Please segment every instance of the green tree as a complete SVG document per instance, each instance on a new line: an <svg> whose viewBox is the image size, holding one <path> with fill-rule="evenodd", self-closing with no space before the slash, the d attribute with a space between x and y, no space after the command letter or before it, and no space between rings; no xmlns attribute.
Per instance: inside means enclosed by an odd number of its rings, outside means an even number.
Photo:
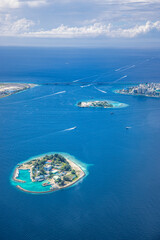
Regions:
<svg viewBox="0 0 160 240"><path fill-rule="evenodd" d="M76 174L76 172L73 168L71 172L72 174Z"/></svg>

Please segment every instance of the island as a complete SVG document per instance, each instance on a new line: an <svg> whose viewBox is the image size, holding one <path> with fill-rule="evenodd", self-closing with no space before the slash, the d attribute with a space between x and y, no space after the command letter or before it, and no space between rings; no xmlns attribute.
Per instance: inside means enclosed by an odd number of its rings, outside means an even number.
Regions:
<svg viewBox="0 0 160 240"><path fill-rule="evenodd" d="M129 95L136 95L150 97L160 97L160 83L143 83L145 84L141 84L134 86L118 90L114 91L117 93Z"/></svg>
<svg viewBox="0 0 160 240"><path fill-rule="evenodd" d="M77 103L77 106L83 108L119 108L129 106L126 104L117 102L106 100L94 100L89 101L81 101Z"/></svg>
<svg viewBox="0 0 160 240"><path fill-rule="evenodd" d="M61 154L57 153L53 153L55 154L46 155L36 158L27 161L21 164L18 164L13 173L12 180L18 189L26 192L35 193L45 193L54 191L69 187L77 182L85 176L85 172L79 165L65 157Z"/></svg>
<svg viewBox="0 0 160 240"><path fill-rule="evenodd" d="M38 85L34 84L24 83L0 83L0 98L6 97L19 92L32 88Z"/></svg>

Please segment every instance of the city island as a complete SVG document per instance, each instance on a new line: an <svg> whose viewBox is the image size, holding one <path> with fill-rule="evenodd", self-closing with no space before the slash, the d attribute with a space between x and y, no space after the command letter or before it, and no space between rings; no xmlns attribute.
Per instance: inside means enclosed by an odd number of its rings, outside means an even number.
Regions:
<svg viewBox="0 0 160 240"><path fill-rule="evenodd" d="M160 97L160 83L147 83L143 84L139 84L139 85L126 88L114 91L117 93L129 95L136 95L150 97Z"/></svg>
<svg viewBox="0 0 160 240"><path fill-rule="evenodd" d="M127 104L122 103L113 101L103 100L96 100L94 101L82 101L77 103L77 106L83 108L120 108L128 106Z"/></svg>
<svg viewBox="0 0 160 240"><path fill-rule="evenodd" d="M65 188L69 187L76 183L86 175L84 170L79 165L65 157L62 154L56 153L54 154L41 156L41 157L31 159L21 164L18 164L13 173L12 180L17 188L23 191L31 193L44 193L51 192Z"/></svg>
<svg viewBox="0 0 160 240"><path fill-rule="evenodd" d="M38 85L34 84L24 83L0 83L0 98L6 97L19 92L32 88Z"/></svg>

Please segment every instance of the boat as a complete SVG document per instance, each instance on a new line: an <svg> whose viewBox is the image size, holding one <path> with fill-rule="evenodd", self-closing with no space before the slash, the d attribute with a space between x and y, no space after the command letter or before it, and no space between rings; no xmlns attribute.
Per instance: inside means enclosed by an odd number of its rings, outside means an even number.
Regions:
<svg viewBox="0 0 160 240"><path fill-rule="evenodd" d="M47 186L51 185L51 183L43 183L42 186Z"/></svg>
<svg viewBox="0 0 160 240"><path fill-rule="evenodd" d="M73 130L77 128L77 126L74 127L66 129L64 130L66 131Z"/></svg>
<svg viewBox="0 0 160 240"><path fill-rule="evenodd" d="M128 127L127 125L126 129L129 129L133 127Z"/></svg>

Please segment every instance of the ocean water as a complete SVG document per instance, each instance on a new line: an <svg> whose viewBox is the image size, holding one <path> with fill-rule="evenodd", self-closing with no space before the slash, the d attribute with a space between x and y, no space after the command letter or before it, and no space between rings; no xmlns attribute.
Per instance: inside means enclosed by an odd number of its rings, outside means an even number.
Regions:
<svg viewBox="0 0 160 240"><path fill-rule="evenodd" d="M0 185L1 189L0 200L0 239L5 240L33 240L61 240L65 239L88 240L160 240L160 234L160 138L160 99L135 96L128 96L113 93L115 89L142 82L160 82L160 51L154 50L91 49L19 48L0 48L0 82L27 82L40 84L39 86L24 92L0 99L0 124L1 128L0 141L1 166L0 171ZM18 163L24 161L33 156L42 154L47 152L65 152L90 166L88 176L78 184L70 188L49 194L35 195L25 193L15 188L9 181L14 168ZM75 103L83 99L105 99L128 104L129 107L109 109L77 108ZM132 127L126 131L126 126ZM52 84L57 81L57 85Z"/></svg>

